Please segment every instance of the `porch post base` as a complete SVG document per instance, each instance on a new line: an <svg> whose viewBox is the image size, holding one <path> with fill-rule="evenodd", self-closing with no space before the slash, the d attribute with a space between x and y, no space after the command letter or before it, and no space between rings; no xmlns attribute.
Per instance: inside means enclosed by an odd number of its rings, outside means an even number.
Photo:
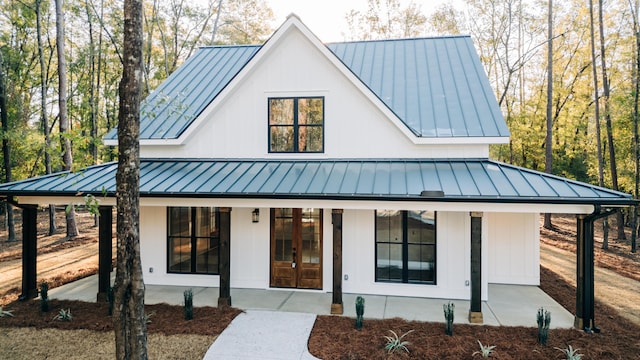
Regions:
<svg viewBox="0 0 640 360"><path fill-rule="evenodd" d="M331 312L329 312L333 315L342 315L343 313L343 304L339 303L341 304L332 303L331 306Z"/></svg>
<svg viewBox="0 0 640 360"><path fill-rule="evenodd" d="M231 297L219 297L218 300L218 307L232 306L231 305Z"/></svg>
<svg viewBox="0 0 640 360"><path fill-rule="evenodd" d="M470 323L475 324L482 324L483 322L483 317L482 312L479 312L469 311L469 315L468 319Z"/></svg>
<svg viewBox="0 0 640 360"><path fill-rule="evenodd" d="M97 295L97 302L108 302L108 298L106 293L102 292L98 292Z"/></svg>

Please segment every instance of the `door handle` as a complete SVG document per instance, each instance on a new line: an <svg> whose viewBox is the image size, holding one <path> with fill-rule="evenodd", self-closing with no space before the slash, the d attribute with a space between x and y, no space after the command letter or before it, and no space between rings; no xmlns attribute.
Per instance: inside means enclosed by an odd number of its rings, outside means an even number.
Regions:
<svg viewBox="0 0 640 360"><path fill-rule="evenodd" d="M294 246L292 253L292 268L296 268L297 254L296 248Z"/></svg>

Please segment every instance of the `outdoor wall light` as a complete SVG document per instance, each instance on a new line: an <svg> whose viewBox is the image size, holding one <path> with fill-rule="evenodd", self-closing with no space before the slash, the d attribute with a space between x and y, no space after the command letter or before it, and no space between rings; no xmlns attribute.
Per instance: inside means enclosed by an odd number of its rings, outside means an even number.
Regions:
<svg viewBox="0 0 640 360"><path fill-rule="evenodd" d="M252 211L252 222L254 223L258 223L259 221L259 210L260 209L256 208Z"/></svg>

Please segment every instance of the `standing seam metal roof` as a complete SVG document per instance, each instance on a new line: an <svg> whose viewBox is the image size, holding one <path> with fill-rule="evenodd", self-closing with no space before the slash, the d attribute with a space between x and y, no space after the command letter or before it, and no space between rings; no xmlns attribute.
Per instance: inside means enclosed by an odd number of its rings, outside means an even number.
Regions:
<svg viewBox="0 0 640 360"><path fill-rule="evenodd" d="M386 105L417 137L509 137L509 132L480 61L469 36L444 37L349 42L327 44L328 49ZM141 107L141 139L177 139L247 64L262 47L258 45L244 46L218 46L201 48L146 98ZM115 128L104 137L108 140L117 140L117 132Z"/></svg>
<svg viewBox="0 0 640 360"><path fill-rule="evenodd" d="M422 190L443 191L445 196L434 201L472 201L538 203L577 203L630 204L634 202L630 195L608 189L486 159L353 159L331 160L173 159L142 159L140 169L140 192L143 197L163 196L182 197L308 198L329 199L426 200L419 196ZM115 177L117 169L115 162L90 167L75 173L59 173L0 185L0 193L9 196L31 195L36 196L73 196L83 194L114 196L116 188Z"/></svg>

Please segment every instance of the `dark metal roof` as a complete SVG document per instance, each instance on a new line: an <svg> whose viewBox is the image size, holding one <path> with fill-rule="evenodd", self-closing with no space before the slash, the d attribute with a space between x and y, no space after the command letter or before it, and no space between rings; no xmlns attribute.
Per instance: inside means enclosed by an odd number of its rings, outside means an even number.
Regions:
<svg viewBox="0 0 640 360"><path fill-rule="evenodd" d="M630 195L608 189L486 159L442 160L427 159L311 160L263 160L241 159L234 160L142 159L140 171L140 192L142 197L203 197L329 199L360 200L446 201L592 204L630 204L634 202ZM77 194L89 194L113 196L116 188L115 179L117 163L108 163L90 167L75 173L60 173L0 185L0 194L11 196L73 196ZM434 193L442 191L444 196L420 197L424 189Z"/></svg>
<svg viewBox="0 0 640 360"><path fill-rule="evenodd" d="M509 137L509 132L472 41L468 36L365 41L327 44L328 48L418 137ZM218 46L201 48L143 101L141 112L141 139L176 139L219 94L238 73L249 63L261 46ZM104 138L112 141L117 138L116 130L112 130Z"/></svg>

